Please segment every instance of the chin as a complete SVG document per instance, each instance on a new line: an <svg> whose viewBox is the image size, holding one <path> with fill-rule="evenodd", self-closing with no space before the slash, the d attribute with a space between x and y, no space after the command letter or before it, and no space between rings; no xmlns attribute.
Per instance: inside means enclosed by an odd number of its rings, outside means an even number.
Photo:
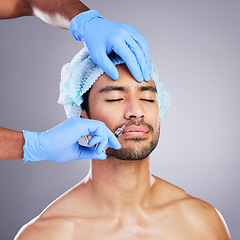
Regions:
<svg viewBox="0 0 240 240"><path fill-rule="evenodd" d="M134 144L132 147L126 147L128 148L122 147L121 149L117 150L111 148L107 149L106 153L108 157L113 157L121 160L128 161L139 161L144 159L148 157L155 148L157 144L158 141L151 141L147 146L143 147L139 146L139 144L135 143Z"/></svg>

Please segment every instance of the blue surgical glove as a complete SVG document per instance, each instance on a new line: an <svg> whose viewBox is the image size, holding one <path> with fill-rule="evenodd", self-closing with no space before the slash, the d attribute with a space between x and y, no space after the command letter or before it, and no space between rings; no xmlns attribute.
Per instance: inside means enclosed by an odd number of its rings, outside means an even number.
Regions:
<svg viewBox="0 0 240 240"><path fill-rule="evenodd" d="M77 41L79 40L84 42L89 51L90 55L96 64L107 74L114 80L118 79L119 74L115 66L107 56L113 51L123 59L134 78L139 82L144 80L148 82L151 78L151 69L149 49L147 40L132 26L128 24L124 24L111 21L104 19L96 10L90 10L79 14L71 20L69 30Z"/></svg>
<svg viewBox="0 0 240 240"><path fill-rule="evenodd" d="M24 148L23 146L24 153L23 162L32 161L48 160L58 162L63 162L81 159L100 159L104 160L106 157L104 150L107 145L118 150L121 146L117 139L112 132L108 129L104 123L96 120L85 119L78 117L72 117L67 120L59 125L45 132L40 133L34 132L23 131L23 135L25 140ZM90 147L84 146L79 145L78 141L84 136L92 136L88 143ZM97 148L91 147L97 144Z"/></svg>

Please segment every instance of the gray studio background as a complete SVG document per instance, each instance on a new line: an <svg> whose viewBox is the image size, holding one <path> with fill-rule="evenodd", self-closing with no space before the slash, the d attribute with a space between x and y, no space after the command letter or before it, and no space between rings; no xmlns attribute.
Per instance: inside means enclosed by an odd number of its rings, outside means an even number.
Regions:
<svg viewBox="0 0 240 240"><path fill-rule="evenodd" d="M239 29L240 17L239 13L240 5L239 0L178 1L180 0L150 1L125 0L119 1L93 0L83 2L90 7L98 10L106 19L133 24L149 41L151 55L159 68L164 87L170 91L172 98L172 106L163 119L161 125L161 138L159 146L152 155L151 168L154 174L184 189L189 193L214 205L223 215L228 225L233 239L240 239L239 203L240 199L239 184L239 156L240 80L240 33ZM27 17L0 22L0 126L18 130L43 131L53 127L66 119L63 107L57 104L61 67L79 51L83 45L73 39L69 32L52 27L33 17ZM78 182L88 173L89 161L85 160L60 164L45 162L22 164L21 160L2 160L0 166L0 240L13 240L20 227L36 216L52 201Z"/></svg>

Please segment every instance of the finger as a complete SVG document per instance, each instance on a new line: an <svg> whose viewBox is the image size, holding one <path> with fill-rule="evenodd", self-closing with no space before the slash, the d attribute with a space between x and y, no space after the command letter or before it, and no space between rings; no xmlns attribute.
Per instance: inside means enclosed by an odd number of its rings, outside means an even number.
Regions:
<svg viewBox="0 0 240 240"><path fill-rule="evenodd" d="M137 29L130 25L132 27L131 30L131 35L135 40L141 48L143 52L146 59L149 59L150 58L150 54L148 42L147 40ZM149 60L149 65L151 65Z"/></svg>
<svg viewBox="0 0 240 240"><path fill-rule="evenodd" d="M151 78L152 69L151 66L150 57L148 45L147 46L145 45L141 42L140 42L135 38L134 37L134 41L139 45L142 50L144 57L145 62L147 70L144 74L144 80L149 81Z"/></svg>
<svg viewBox="0 0 240 240"><path fill-rule="evenodd" d="M94 159L105 160L107 156L106 155L103 151L99 154L97 153L96 149L91 147L79 146L80 150L79 160L80 159Z"/></svg>
<svg viewBox="0 0 240 240"><path fill-rule="evenodd" d="M111 132L111 130L104 125L103 124L103 128L101 132L99 128L95 131L96 136L95 134L89 141L88 144L90 146L94 146L94 145L99 143L103 141L107 141L107 143L111 148L120 149L121 147L121 146L118 140L115 135ZM101 151L100 149L99 151Z"/></svg>
<svg viewBox="0 0 240 240"><path fill-rule="evenodd" d="M119 40L115 42L113 47L113 51L121 57L126 64L132 75L138 82L142 82L143 80L142 74L136 58L133 53L129 48L125 42L124 40Z"/></svg>
<svg viewBox="0 0 240 240"><path fill-rule="evenodd" d="M61 142L64 143L66 145L71 145L78 141L84 136L83 132L88 132L84 129L87 127L83 126L83 119L79 118L81 117L74 116L66 120L57 126L47 131L46 134L50 135L56 139L60 139L64 140Z"/></svg>
<svg viewBox="0 0 240 240"><path fill-rule="evenodd" d="M108 139L109 134L110 135L114 135L113 134L109 128L102 122L97 120L94 120L86 119L86 121L90 121L88 123L88 134L86 135L90 135L94 137L94 136L101 137L103 139Z"/></svg>
<svg viewBox="0 0 240 240"><path fill-rule="evenodd" d="M107 145L108 143L109 142L105 139L99 143L96 148L97 155L98 153L99 155L102 151L103 153L103 151Z"/></svg>
<svg viewBox="0 0 240 240"><path fill-rule="evenodd" d="M109 147L119 150L118 149L122 148L121 147L121 145L115 135L114 134L110 136L109 135L108 142Z"/></svg>
<svg viewBox="0 0 240 240"><path fill-rule="evenodd" d="M83 120L82 124L83 126L84 124L86 129L84 133L85 135L83 136L87 136L87 135L91 136L95 136L102 137L104 134L104 130L106 127L106 125L102 122L97 120L87 119L81 119Z"/></svg>
<svg viewBox="0 0 240 240"><path fill-rule="evenodd" d="M147 66L145 57L142 50L136 41L131 37L130 37L124 41L126 42L126 43L129 48L133 53L136 59L142 73L142 76L144 80L145 80L148 70L148 66Z"/></svg>
<svg viewBox="0 0 240 240"><path fill-rule="evenodd" d="M110 129L106 127L106 134L107 144L112 148L119 149L121 148L121 144L119 142L117 138L114 134Z"/></svg>
<svg viewBox="0 0 240 240"><path fill-rule="evenodd" d="M99 136L93 136L88 142L88 146L92 147L93 146L96 144L97 144L103 140L103 137Z"/></svg>
<svg viewBox="0 0 240 240"><path fill-rule="evenodd" d="M151 69L150 54L148 42L146 38L135 28L131 25L129 26L131 29L131 35L132 37L136 42L142 50L143 54L145 58L146 63L148 71L145 76L145 78L150 80L151 76Z"/></svg>
<svg viewBox="0 0 240 240"><path fill-rule="evenodd" d="M92 54L92 56L90 52L90 54L95 63L110 77L114 80L117 80L119 78L119 74L117 69L110 59L109 58L106 53L106 50L102 50L100 51L96 53L98 54Z"/></svg>
<svg viewBox="0 0 240 240"><path fill-rule="evenodd" d="M85 132L86 136L89 135L93 136L92 137L89 141L88 144L90 146L94 146L94 145L103 141L107 142L106 144L112 145L111 146L112 148L119 149L121 146L114 134L111 131L103 122L97 120L85 119L84 118L85 122L86 123L82 122L82 125L87 124L87 131Z"/></svg>

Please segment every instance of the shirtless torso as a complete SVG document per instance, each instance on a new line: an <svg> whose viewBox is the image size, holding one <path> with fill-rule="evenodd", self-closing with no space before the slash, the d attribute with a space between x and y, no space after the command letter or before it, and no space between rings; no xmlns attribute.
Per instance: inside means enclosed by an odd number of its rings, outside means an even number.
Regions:
<svg viewBox="0 0 240 240"><path fill-rule="evenodd" d="M205 202L189 195L181 189L159 178L152 176L155 181L150 190L150 198L137 206L132 206L116 211L109 206L107 202L99 202L95 199L91 188L87 181L84 181L70 190L50 205L43 213L21 229L15 239L18 240L39 239L63 240L69 239L74 240L84 239L93 240L101 240L105 239L118 240L126 239L137 240L155 239L174 240L222 240L226 240L230 239L225 225L218 213L212 206Z"/></svg>

